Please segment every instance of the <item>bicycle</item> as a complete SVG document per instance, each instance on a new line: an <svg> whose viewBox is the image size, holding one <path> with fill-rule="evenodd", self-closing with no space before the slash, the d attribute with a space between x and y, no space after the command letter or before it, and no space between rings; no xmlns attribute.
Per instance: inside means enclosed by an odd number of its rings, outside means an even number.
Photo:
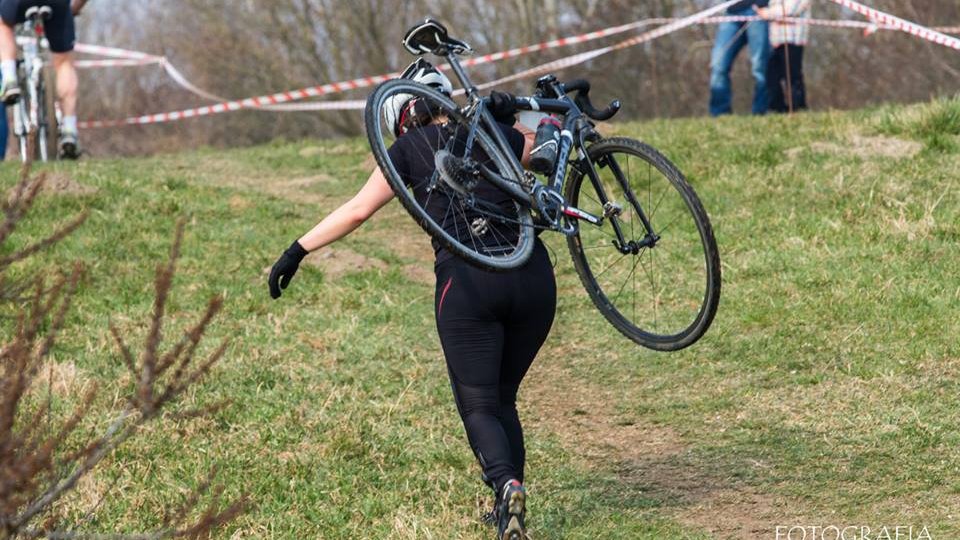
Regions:
<svg viewBox="0 0 960 540"><path fill-rule="evenodd" d="M523 265L531 254L538 229L564 233L576 270L595 306L618 331L640 345L659 351L679 350L694 343L707 331L716 313L720 297L721 275L718 249L706 210L681 172L661 153L643 142L621 137L603 138L592 123L609 119L621 108L618 100L599 111L589 99L590 84L582 79L563 84L550 74L539 79L533 96L516 98L517 109L562 116L562 127L556 161L546 183L522 168L488 109L490 98L481 97L457 58L474 50L465 42L450 37L441 23L431 19L407 32L402 44L414 55L431 53L444 58L464 88L467 104L461 105L431 88L402 78L383 82L368 98L365 111L365 127L374 157L403 206L429 235L455 254L482 268L505 271ZM420 158L433 161L436 171L428 182L415 185L397 171L403 165L392 162L388 148L396 138L386 114L396 101L418 104L418 126L439 125L441 131L412 128L403 137L442 133L422 146L439 150Z"/></svg>
<svg viewBox="0 0 960 540"><path fill-rule="evenodd" d="M45 69L45 64L41 51L41 42L44 37L44 21L52 15L52 7L44 5L29 7L26 12L26 20L21 26L17 41L21 45L22 57L18 63L18 75L22 92L20 99L13 105L14 133L18 138L21 161L25 162L29 159L37 158L45 162L49 160L51 155L57 155L57 124L55 116L55 96L47 92L47 78L52 76L49 69ZM35 132L37 138L34 150L35 155L30 155L29 139Z"/></svg>

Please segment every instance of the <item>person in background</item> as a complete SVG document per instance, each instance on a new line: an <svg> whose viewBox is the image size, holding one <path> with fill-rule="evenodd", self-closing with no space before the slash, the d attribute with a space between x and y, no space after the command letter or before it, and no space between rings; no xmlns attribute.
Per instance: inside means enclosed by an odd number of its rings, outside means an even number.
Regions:
<svg viewBox="0 0 960 540"><path fill-rule="evenodd" d="M777 21L781 18L807 19L811 18L811 0L770 0L768 8L758 8L758 15L770 22L770 38L773 49L769 62L767 73L768 90L770 98L770 110L781 113L792 112L807 109L804 79L802 70L804 49L809 39L809 25L801 22Z"/></svg>
<svg viewBox="0 0 960 540"><path fill-rule="evenodd" d="M0 79L0 101L8 105L15 103L19 100L21 92L17 77L15 26L25 20L26 9L34 6L49 5L53 13L45 23L45 31L52 57L57 80L57 93L63 113L59 141L60 157L66 159L77 159L80 154L76 111L77 95L77 74L72 52L75 44L75 31L74 18L81 10L88 0L48 0L0 0Z"/></svg>
<svg viewBox="0 0 960 540"><path fill-rule="evenodd" d="M765 114L768 109L768 99L766 75L770 51L769 32L769 25L766 20L743 22L724 22L719 24L711 57L710 97L709 110L712 117L732 113L732 91L730 73L735 58L744 46L749 46L752 70L755 86L752 110L753 114ZM728 8L728 16L757 16L756 9L766 7L770 0L742 0Z"/></svg>

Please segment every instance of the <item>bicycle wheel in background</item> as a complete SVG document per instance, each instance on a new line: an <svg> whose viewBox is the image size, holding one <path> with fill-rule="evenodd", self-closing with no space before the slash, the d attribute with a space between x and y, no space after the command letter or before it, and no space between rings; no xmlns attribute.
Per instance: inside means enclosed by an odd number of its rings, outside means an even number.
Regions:
<svg viewBox="0 0 960 540"><path fill-rule="evenodd" d="M607 216L600 228L581 222L577 234L568 238L568 245L577 271L594 304L619 331L640 345L660 351L678 350L691 345L707 331L714 317L719 303L721 276L718 250L708 217L696 194L676 167L652 147L632 139L612 138L593 145L586 151L598 175L597 181L573 168L565 196L572 205L597 215ZM619 227L628 247L631 242L640 243L648 233L640 217L641 209L659 238L653 247L636 247L626 253L619 249L615 227Z"/></svg>
<svg viewBox="0 0 960 540"><path fill-rule="evenodd" d="M47 162L49 157L49 136L47 123L48 119L46 106L47 106L45 82L42 76L37 84L37 130L36 149L37 153L36 157L42 162Z"/></svg>
<svg viewBox="0 0 960 540"><path fill-rule="evenodd" d="M41 158L45 161L59 158L59 148L58 144L59 126L56 110L57 97L55 71L52 65L45 65L40 83L40 98L38 102L39 109L38 148L41 152Z"/></svg>
<svg viewBox="0 0 960 540"><path fill-rule="evenodd" d="M14 132L18 141L18 153L22 162L25 163L33 158L28 151L30 150L29 139L30 135L28 131L29 121L25 96L22 96L15 104L11 106L14 123Z"/></svg>
<svg viewBox="0 0 960 540"><path fill-rule="evenodd" d="M399 79L382 83L368 98L365 114L365 127L372 151L381 170L405 208L428 234L454 254L478 266L493 270L504 270L520 266L528 260L532 252L535 236L529 208L515 200L507 191L519 194L522 172L488 133L481 129L475 131L475 137L470 144L471 123L455 102L427 86L407 80ZM408 157L415 154L417 163L397 163L388 151L398 138L393 131L393 119L399 115L408 115L412 120L411 127L401 136L411 142L412 151L403 154ZM515 182L509 185L497 185L476 172L478 163ZM407 174L414 169L432 171L432 177L423 180Z"/></svg>

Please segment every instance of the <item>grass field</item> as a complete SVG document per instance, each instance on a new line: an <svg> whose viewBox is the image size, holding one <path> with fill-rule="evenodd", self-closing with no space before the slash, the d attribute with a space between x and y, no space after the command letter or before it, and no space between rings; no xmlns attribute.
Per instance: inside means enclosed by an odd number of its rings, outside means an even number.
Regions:
<svg viewBox="0 0 960 540"><path fill-rule="evenodd" d="M521 391L520 406L528 437L531 538L775 538L776 526L912 526L937 538L960 538L960 255L960 100L906 107L780 117L676 120L610 126L608 131L641 138L664 151L688 176L712 217L721 251L724 285L719 315L707 336L690 349L670 354L649 352L626 341L598 315L578 282L561 237L550 237L560 284L558 316L551 336ZM187 233L170 309L178 329L196 318L211 294L224 294L227 305L205 346L210 350L222 336L230 339L229 352L210 378L191 392L183 407L231 399L230 405L206 420L162 419L117 452L61 506L74 517L99 504L85 531L138 531L157 525L159 509L181 500L215 464L229 497L248 492L256 506L221 532L220 538L493 538L476 518L489 503L453 405L432 317L433 282L430 244L395 201L352 236L304 265L281 300L269 300L265 270L290 242L355 191L373 167L364 140L285 142L243 150L206 150L146 159L94 160L50 167L62 188L42 198L13 241L20 246L82 209L91 211L86 224L54 249L17 267L17 273L49 272L79 259L89 271L52 359L52 388L68 403L98 381L100 413L87 418L85 429L102 429L128 382L107 328L112 319L133 341L143 337L151 306L153 270L166 256L177 217L188 217ZM3 187L14 183L14 165L3 167Z"/></svg>

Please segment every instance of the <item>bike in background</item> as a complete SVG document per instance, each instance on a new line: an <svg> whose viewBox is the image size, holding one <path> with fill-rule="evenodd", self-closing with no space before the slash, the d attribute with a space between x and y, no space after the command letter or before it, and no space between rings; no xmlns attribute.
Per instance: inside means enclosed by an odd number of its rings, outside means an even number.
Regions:
<svg viewBox="0 0 960 540"><path fill-rule="evenodd" d="M48 87L55 88L52 69L48 68L42 52L42 43L44 39L44 21L51 17L53 11L49 5L30 7L26 13L26 20L21 26L17 37L20 53L18 60L18 75L21 92L20 98L11 106L13 119L14 133L18 139L20 156L22 161L37 159L44 162L48 161L57 154L57 130L58 124L56 116L55 95L47 91ZM30 145L30 138L36 134L35 144Z"/></svg>

